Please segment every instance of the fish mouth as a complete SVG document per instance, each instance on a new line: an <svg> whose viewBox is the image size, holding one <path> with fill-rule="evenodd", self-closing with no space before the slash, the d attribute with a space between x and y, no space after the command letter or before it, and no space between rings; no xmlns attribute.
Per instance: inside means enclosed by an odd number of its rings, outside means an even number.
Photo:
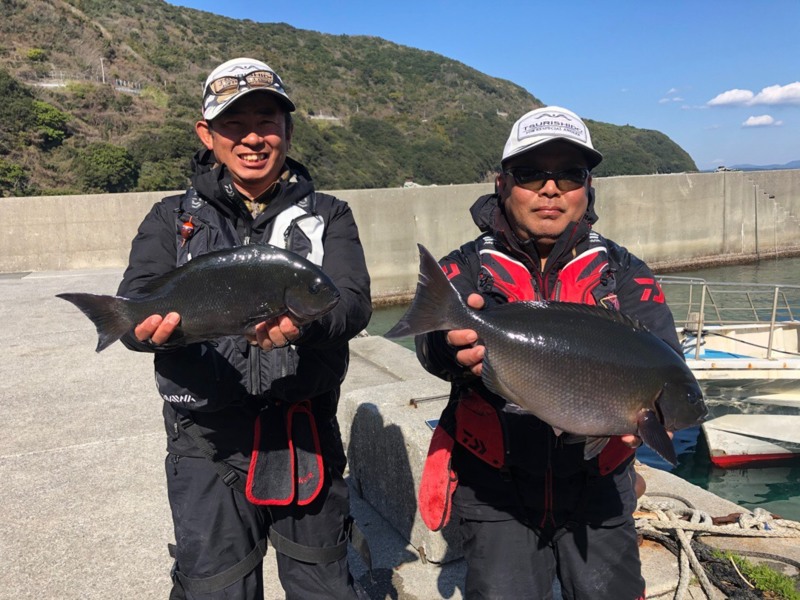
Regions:
<svg viewBox="0 0 800 600"><path fill-rule="evenodd" d="M337 292L326 305L321 306L317 305L313 306L287 306L287 311L301 324L307 324L316 320L328 313L338 304L340 297L339 293Z"/></svg>
<svg viewBox="0 0 800 600"><path fill-rule="evenodd" d="M708 411L701 388L696 385L688 389L685 396L678 398L678 407L671 405L665 396L666 386L654 404L654 409L659 419L668 431L675 431L702 423L708 415ZM662 402L668 403L666 409L662 406Z"/></svg>

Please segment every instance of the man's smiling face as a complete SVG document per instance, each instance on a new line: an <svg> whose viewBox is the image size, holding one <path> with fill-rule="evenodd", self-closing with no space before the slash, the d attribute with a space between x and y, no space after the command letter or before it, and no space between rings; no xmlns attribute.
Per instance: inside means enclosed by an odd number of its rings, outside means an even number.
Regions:
<svg viewBox="0 0 800 600"><path fill-rule="evenodd" d="M230 172L235 186L243 195L251 199L258 197L279 177L284 165L292 134L291 128L287 129L286 114L284 108L273 94L252 92L237 101L211 122L199 121L196 125L196 131L206 148L214 152L217 162L224 164Z"/></svg>

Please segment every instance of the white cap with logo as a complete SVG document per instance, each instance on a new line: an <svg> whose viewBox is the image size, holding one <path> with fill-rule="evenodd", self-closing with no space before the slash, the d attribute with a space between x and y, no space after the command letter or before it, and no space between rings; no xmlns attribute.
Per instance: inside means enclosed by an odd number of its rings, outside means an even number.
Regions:
<svg viewBox="0 0 800 600"><path fill-rule="evenodd" d="M238 99L253 91L269 92L277 96L289 113L295 110L295 106L288 96L279 77L266 63L250 58L241 57L227 61L213 70L206 80L203 89L203 117L207 120L211 120L218 116Z"/></svg>
<svg viewBox="0 0 800 600"><path fill-rule="evenodd" d="M602 154L594 149L589 131L585 124L576 114L569 110L558 106L548 106L533 110L525 114L514 124L504 149L501 163L505 164L507 160L548 142L556 140L563 140L578 146L587 159L587 165L590 170L598 165L603 159Z"/></svg>

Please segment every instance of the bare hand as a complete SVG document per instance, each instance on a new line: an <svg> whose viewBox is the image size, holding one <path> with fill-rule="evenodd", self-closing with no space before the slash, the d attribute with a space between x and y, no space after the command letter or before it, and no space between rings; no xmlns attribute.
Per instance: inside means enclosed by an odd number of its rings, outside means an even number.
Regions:
<svg viewBox="0 0 800 600"><path fill-rule="evenodd" d="M153 345L160 345L165 343L172 334L180 322L180 316L177 312L172 312L163 317L157 314L151 315L134 328L134 336L141 342L145 342L149 340Z"/></svg>
<svg viewBox="0 0 800 600"><path fill-rule="evenodd" d="M486 348L482 345L476 345L478 339L478 335L474 330L468 329L452 330L448 332L446 337L448 344L459 349L456 355L456 360L458 364L469 369L475 376L480 376L482 371L482 364ZM485 304L484 299L478 294L473 293L468 296L467 301L467 305L474 309L479 310L483 308Z"/></svg>
<svg viewBox="0 0 800 600"><path fill-rule="evenodd" d="M640 437L633 434L628 434L620 436L620 441L631 448L635 449L642 445L642 441ZM674 434L673 432L667 430L667 435L672 439Z"/></svg>
<svg viewBox="0 0 800 600"><path fill-rule="evenodd" d="M275 348L284 347L297 340L300 336L301 332L297 324L287 315L282 315L278 317L255 325L255 335L245 335L251 344L260 346L264 350L269 351Z"/></svg>
<svg viewBox="0 0 800 600"><path fill-rule="evenodd" d="M624 444L633 449L635 449L642 445L642 441L641 438L633 434L628 434L620 436L620 441Z"/></svg>

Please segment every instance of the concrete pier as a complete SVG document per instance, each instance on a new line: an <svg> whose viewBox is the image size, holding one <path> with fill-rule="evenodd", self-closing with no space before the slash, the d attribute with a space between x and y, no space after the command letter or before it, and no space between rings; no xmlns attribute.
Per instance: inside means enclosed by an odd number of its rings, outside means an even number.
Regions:
<svg viewBox="0 0 800 600"><path fill-rule="evenodd" d="M49 271L26 275L0 275L0 346L5 350L0 368L0 503L5 513L0 522L0 600L49 600L166 599L171 565L166 546L173 539L164 479L165 436L149 356L130 352L118 343L96 355L96 336L93 325L71 305L53 296L66 291L108 293L114 290L122 274L117 268L85 271ZM360 559L351 552L352 569L372 598L408 600L462 599L464 566L454 533L432 534L420 523L414 496L431 431L425 420L437 417L447 385L423 372L410 351L381 338L364 337L352 341L352 361L339 412L350 461L349 479L353 491L352 510L372 548L374 567L371 579ZM668 473L642 468L650 494L661 490L687 497L698 507L716 516L743 510ZM650 598L665 597L677 582L677 560L661 547L645 543L642 554ZM264 563L268 600L282 599L271 549ZM772 540L736 542L764 547L800 560L798 545Z"/></svg>

